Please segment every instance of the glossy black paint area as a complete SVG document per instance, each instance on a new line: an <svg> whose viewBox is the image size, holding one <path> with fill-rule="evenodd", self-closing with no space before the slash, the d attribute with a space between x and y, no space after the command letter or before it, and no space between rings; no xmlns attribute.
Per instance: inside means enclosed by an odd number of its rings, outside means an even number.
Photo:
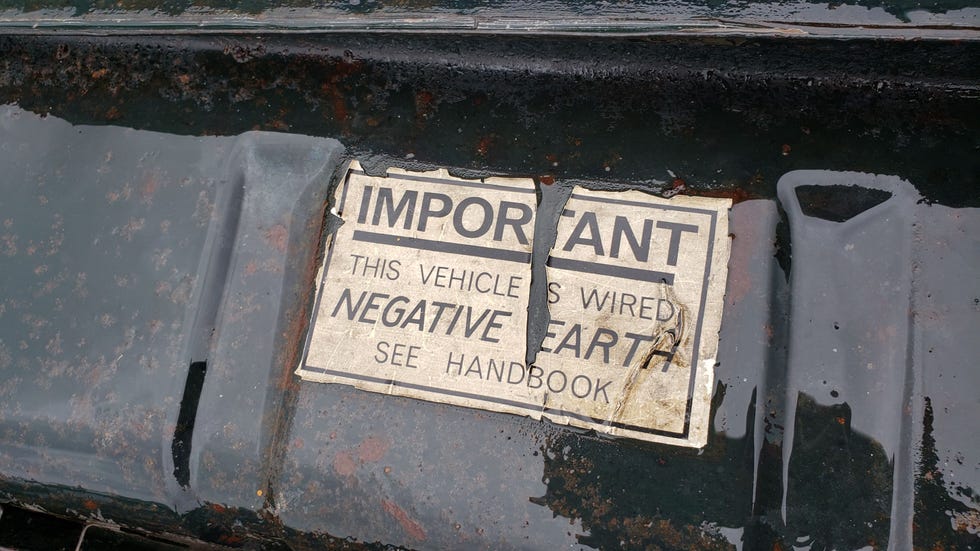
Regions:
<svg viewBox="0 0 980 551"><path fill-rule="evenodd" d="M803 213L809 216L837 222L844 222L873 207L887 200L891 196L890 192L854 186L837 185L833 186L801 186L795 190Z"/></svg>
<svg viewBox="0 0 980 551"><path fill-rule="evenodd" d="M791 169L815 167L895 174L913 181L927 200L955 206L978 205L977 117L977 41L918 41L721 37L657 37L645 38L382 34L298 36L9 36L0 38L0 100L86 124L115 124L182 134L234 134L254 128L340 138L369 165L372 156L412 157L409 166L456 166L470 170L619 182L660 191L682 184L687 193L721 193L739 198L773 196L776 178Z"/></svg>

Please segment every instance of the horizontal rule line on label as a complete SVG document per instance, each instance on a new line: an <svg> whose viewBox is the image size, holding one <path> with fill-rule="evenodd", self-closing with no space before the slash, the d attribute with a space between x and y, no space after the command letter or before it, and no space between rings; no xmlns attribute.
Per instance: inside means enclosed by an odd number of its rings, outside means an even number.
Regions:
<svg viewBox="0 0 980 551"><path fill-rule="evenodd" d="M669 285L674 285L674 273L624 267L562 258L550 257L547 263L549 267L553 268L598 275L602 275L638 281L643 281L655 283L663 283Z"/></svg>
<svg viewBox="0 0 980 551"><path fill-rule="evenodd" d="M489 189L501 191L531 194L535 193L534 187L517 187L506 185L492 184L481 181L473 181L449 179L411 174L399 173L393 173L384 178L396 180L398 179L419 182L444 184L460 187L467 187L481 189ZM351 174L371 176L361 170L351 170Z"/></svg>
<svg viewBox="0 0 980 551"><path fill-rule="evenodd" d="M440 241L356 230L353 233L353 240L363 242L439 252L453 254L528 264L531 259L531 254L526 252Z"/></svg>

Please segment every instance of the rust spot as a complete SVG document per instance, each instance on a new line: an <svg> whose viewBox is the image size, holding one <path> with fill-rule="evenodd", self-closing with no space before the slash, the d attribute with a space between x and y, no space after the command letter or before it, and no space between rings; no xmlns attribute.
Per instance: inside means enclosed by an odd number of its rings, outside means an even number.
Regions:
<svg viewBox="0 0 980 551"><path fill-rule="evenodd" d="M83 505L86 510L93 511L97 510L99 507L97 503L93 500L89 499L86 499L83 503Z"/></svg>
<svg viewBox="0 0 980 551"><path fill-rule="evenodd" d="M106 111L105 118L108 120L115 120L121 117L121 113L116 106L112 106Z"/></svg>
<svg viewBox="0 0 980 551"><path fill-rule="evenodd" d="M733 236L731 247L731 253L729 265L728 287L725 301L733 305L741 302L751 289L753 284L751 275L752 261L752 247L764 239L759 233L759 227L755 224L748 224L743 227L739 227L739 233Z"/></svg>
<svg viewBox="0 0 980 551"><path fill-rule="evenodd" d="M422 90L416 93L415 100L416 118L420 121L426 119L433 111L433 105L434 95L430 92Z"/></svg>
<svg viewBox="0 0 980 551"><path fill-rule="evenodd" d="M288 230L283 224L277 224L269 228L265 233L265 238L268 243L277 250L281 252L286 252L288 239Z"/></svg>
<svg viewBox="0 0 980 551"><path fill-rule="evenodd" d="M980 511L974 510L969 510L964 512L953 512L951 520L955 530L958 532L966 532L972 534L977 534L980 530Z"/></svg>
<svg viewBox="0 0 980 551"><path fill-rule="evenodd" d="M357 465L349 450L343 450L336 454L333 461L333 469L338 475L346 477L352 476L355 472Z"/></svg>
<svg viewBox="0 0 980 551"><path fill-rule="evenodd" d="M295 309L291 308L289 314L289 320L283 336L287 344L281 349L279 365L283 366L279 373L278 385L281 390L296 390L299 386L298 379L293 374L293 367L299 362L302 351L302 342L307 330L310 316L308 303L305 299L298 301ZM323 251L319 250L317 255L307 257L299 264L289 268L304 271L302 281L313 282L316 276L318 266L322 263ZM318 242L323 219L323 210L319 210L317 216L311 218L306 235L309 236L306 245L316 250L316 243ZM313 290L313 284L305 285L305 297L311 296ZM331 434L332 440L335 434Z"/></svg>
<svg viewBox="0 0 980 551"><path fill-rule="evenodd" d="M787 144L783 144L781 148L781 152L783 156L788 156L792 150L791 146Z"/></svg>
<svg viewBox="0 0 980 551"><path fill-rule="evenodd" d="M212 503L213 504L209 504L210 509L220 514L225 512L226 508L220 504Z"/></svg>
<svg viewBox="0 0 980 551"><path fill-rule="evenodd" d="M540 176L539 180L541 184L550 186L554 184L555 183L555 179L553 176L549 175L542 175L544 176Z"/></svg>
<svg viewBox="0 0 980 551"><path fill-rule="evenodd" d="M751 199L759 198L759 196L750 192L746 189L742 187L733 187L735 188L708 190L689 190L688 195L704 197L721 198L727 198L732 199L733 205Z"/></svg>
<svg viewBox="0 0 980 551"><path fill-rule="evenodd" d="M349 94L341 87L341 83L361 70L363 62L353 58L353 53L345 51L345 58L331 67L333 73L321 85L321 92L328 100L332 108L334 120L339 123L343 134L350 134L350 115L347 102Z"/></svg>
<svg viewBox="0 0 980 551"><path fill-rule="evenodd" d="M339 93L334 93L332 99L333 111L335 120L340 121L345 129L344 132L349 134L348 122L349 118L349 114L344 96Z"/></svg>
<svg viewBox="0 0 980 551"><path fill-rule="evenodd" d="M357 450L358 458L363 462L367 463L377 461L381 459L390 447L390 443L386 440L382 438L372 436L367 438L358 445Z"/></svg>
<svg viewBox="0 0 980 551"><path fill-rule="evenodd" d="M243 537L236 535L221 535L218 539L220 543L228 545L238 545L244 542Z"/></svg>
<svg viewBox="0 0 980 551"><path fill-rule="evenodd" d="M838 417L835 418L836 422L840 425L845 425L846 423L846 419L843 417L838 416Z"/></svg>
<svg viewBox="0 0 980 551"><path fill-rule="evenodd" d="M490 136L485 136L479 140L476 148L476 152L479 156L484 157L488 155L490 148L493 143L493 138Z"/></svg>
<svg viewBox="0 0 980 551"><path fill-rule="evenodd" d="M151 174L144 183L140 190L141 202L145 204L150 204L157 190L159 184L156 175Z"/></svg>
<svg viewBox="0 0 980 551"><path fill-rule="evenodd" d="M382 506L383 510L395 518L409 536L413 539L423 541L427 538L425 531L419 523L413 519L401 508L396 504L390 500L382 499Z"/></svg>

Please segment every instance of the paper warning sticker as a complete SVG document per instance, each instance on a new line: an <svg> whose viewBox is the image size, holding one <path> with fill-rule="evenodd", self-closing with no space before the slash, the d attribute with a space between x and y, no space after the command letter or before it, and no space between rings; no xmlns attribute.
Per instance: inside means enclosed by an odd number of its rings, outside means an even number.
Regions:
<svg viewBox="0 0 980 551"><path fill-rule="evenodd" d="M710 403L730 245L728 231L729 199L686 197L663 199L638 192L593 192L576 187L560 216L556 242L548 261L550 325L529 376L540 378L547 414L553 420L616 435L699 448L706 444Z"/></svg>
<svg viewBox="0 0 980 551"><path fill-rule="evenodd" d="M355 162L336 193L336 210L344 222L327 248L306 358L297 373L306 380L353 385L361 389L528 416L542 409L535 390L527 385L526 340L536 195L533 180L517 179L472 181L453 178L445 171L415 174L391 169L387 177L368 176Z"/></svg>
<svg viewBox="0 0 980 551"><path fill-rule="evenodd" d="M662 199L637 192L603 193L576 188L560 216L556 243L547 261L550 320L544 342L532 366L525 363L536 195L530 179L461 180L441 171L414 174L393 169L384 177L366 175L355 162L335 195L335 211L344 221L327 246L305 358L297 372L304 380L344 384L370 391L540 418L617 435L687 446L703 446L706 442L710 400L728 258L727 199L687 198Z"/></svg>

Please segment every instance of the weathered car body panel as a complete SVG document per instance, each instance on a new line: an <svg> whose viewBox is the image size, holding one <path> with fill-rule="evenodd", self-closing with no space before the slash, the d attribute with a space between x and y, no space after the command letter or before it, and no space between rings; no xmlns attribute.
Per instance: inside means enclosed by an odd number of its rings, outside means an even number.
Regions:
<svg viewBox="0 0 980 551"><path fill-rule="evenodd" d="M606 548L883 549L977 548L978 496L976 328L980 325L977 43L971 7L879 16L881 30L826 24L828 10L795 27L779 6L752 4L740 10L738 25L691 25L704 6L687 5L684 17L660 21L658 5L646 5L646 24L601 33L595 24L568 27L583 8L565 4L551 27L532 35L526 16L506 30L501 12L481 13L484 27L446 32L467 13L457 5L428 29L369 6L339 23L331 9L273 32L244 31L281 12L259 10L236 28L189 28L188 18L220 19L182 9L163 20L183 34L169 37L107 23L97 10L45 19L23 9L8 15L0 42L0 103L0 159L6 171L0 187L0 498L0 545L38 547L26 518L46 518L65 541L128 533L179 543L256 547L554 548L563 545ZM572 185L731 197L732 248L708 445L699 451L613 438L527 419L300 381L292 374L301 357L323 243L336 224L326 200L349 159L359 159L367 170L448 168L462 176L515 175L535 177L539 196L528 341L541 342L548 318L543 269L561 207ZM753 10L780 23L752 29ZM140 24L140 13L123 11L118 19Z"/></svg>

